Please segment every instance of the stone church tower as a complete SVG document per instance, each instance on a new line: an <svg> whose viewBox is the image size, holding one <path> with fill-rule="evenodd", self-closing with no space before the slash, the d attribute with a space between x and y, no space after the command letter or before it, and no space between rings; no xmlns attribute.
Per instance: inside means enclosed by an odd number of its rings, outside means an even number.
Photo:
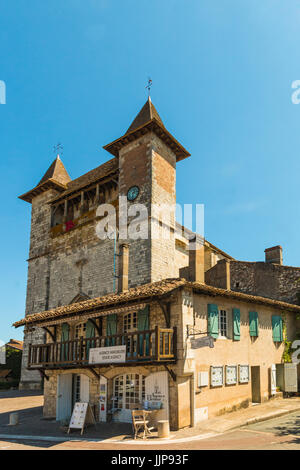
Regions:
<svg viewBox="0 0 300 470"><path fill-rule="evenodd" d="M149 230L147 240L129 240L130 250L129 277L130 285L137 285L179 275L174 263L175 251L175 215L176 193L176 162L190 155L173 137L165 128L162 121L149 97L144 106L136 117L124 136L103 147L119 159L119 195L126 197L131 188L138 188L138 197L132 201L128 201L128 208L130 212L130 205L135 203L144 204L147 209ZM163 211L164 207L160 212L159 206L167 206L170 210ZM163 233L168 233L168 237L163 238ZM127 221L130 223L130 216Z"/></svg>
<svg viewBox="0 0 300 470"><path fill-rule="evenodd" d="M176 163L190 155L166 129L150 98L149 98L124 135L103 148L113 155L113 159L72 181L58 156L37 186L19 198L32 204L32 211L30 245L26 308L26 315L48 310L88 298L97 297L113 292L121 262L114 250L114 240L100 240L96 233L97 218L97 207L102 203L110 203L119 211L119 196L126 198L129 212L133 204L143 204L147 210L148 231L148 236L144 239L133 239L130 235L125 239L119 238L116 251L122 252L124 245L129 256L128 288L162 279L179 276L179 268L175 260L175 243ZM43 343L47 329L37 328L25 331L22 374L20 388L41 388L42 379L38 372L26 370L29 343ZM171 207L168 216L155 207L163 204ZM136 215L128 217L128 225L135 219ZM168 238L162 238L162 232L168 233ZM121 226L118 233L122 234Z"/></svg>

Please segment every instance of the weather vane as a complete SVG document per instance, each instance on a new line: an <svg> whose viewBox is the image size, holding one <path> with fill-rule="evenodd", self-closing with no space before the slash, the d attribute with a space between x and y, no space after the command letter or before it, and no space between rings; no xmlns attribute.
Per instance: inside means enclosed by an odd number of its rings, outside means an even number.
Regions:
<svg viewBox="0 0 300 470"><path fill-rule="evenodd" d="M145 88L148 90L148 95L150 98L150 92L152 84L152 81L150 77L148 80L148 82Z"/></svg>
<svg viewBox="0 0 300 470"><path fill-rule="evenodd" d="M62 155L63 153L63 147L61 143L59 143L53 147L53 150L56 155L60 155L58 154Z"/></svg>

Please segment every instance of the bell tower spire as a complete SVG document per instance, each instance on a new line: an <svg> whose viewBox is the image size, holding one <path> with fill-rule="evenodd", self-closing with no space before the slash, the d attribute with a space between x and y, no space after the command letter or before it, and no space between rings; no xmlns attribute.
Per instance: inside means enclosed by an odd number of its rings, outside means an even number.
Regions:
<svg viewBox="0 0 300 470"><path fill-rule="evenodd" d="M173 261L175 254L175 217L176 195L176 162L186 158L191 155L167 130L149 96L146 102L122 137L103 147L109 152L116 156L119 162L119 196L126 197L127 201L128 213L137 209L131 205L140 205L147 210L147 238L133 237L128 233L128 240L124 240L128 244L131 262L129 264L129 287L178 276ZM165 232L169 232L169 238L164 238ZM160 206L167 206L167 211Z"/></svg>

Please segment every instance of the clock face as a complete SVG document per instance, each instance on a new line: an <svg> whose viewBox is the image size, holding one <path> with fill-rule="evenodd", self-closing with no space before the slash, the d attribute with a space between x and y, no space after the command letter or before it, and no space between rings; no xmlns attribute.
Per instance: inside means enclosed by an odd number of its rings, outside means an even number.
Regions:
<svg viewBox="0 0 300 470"><path fill-rule="evenodd" d="M127 193L127 198L129 201L133 201L134 200L138 197L139 193L139 188L136 186L134 186L130 188Z"/></svg>

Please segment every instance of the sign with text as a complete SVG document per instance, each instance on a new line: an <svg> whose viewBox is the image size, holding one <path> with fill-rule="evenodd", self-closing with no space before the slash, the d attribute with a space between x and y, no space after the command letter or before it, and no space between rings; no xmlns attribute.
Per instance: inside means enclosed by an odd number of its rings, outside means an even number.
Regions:
<svg viewBox="0 0 300 470"><path fill-rule="evenodd" d="M89 364L112 363L121 363L126 361L126 345L121 345L119 346L111 346L107 347L91 348L89 352Z"/></svg>
<svg viewBox="0 0 300 470"><path fill-rule="evenodd" d="M196 338L194 338L190 340L191 342L191 347L192 349L196 349L204 347L207 347L214 348L214 341L212 337L211 336L207 336L205 337L194 339Z"/></svg>
<svg viewBox="0 0 300 470"><path fill-rule="evenodd" d="M73 412L71 418L68 430L68 434L69 434L71 429L81 429L81 434L83 434L84 429L87 423L92 422L96 427L96 423L93 411L89 403L83 402L76 402L74 406Z"/></svg>
<svg viewBox="0 0 300 470"><path fill-rule="evenodd" d="M88 403L85 403L77 402L74 407L72 415L69 426L69 428L80 429L84 427L87 411L88 407Z"/></svg>

